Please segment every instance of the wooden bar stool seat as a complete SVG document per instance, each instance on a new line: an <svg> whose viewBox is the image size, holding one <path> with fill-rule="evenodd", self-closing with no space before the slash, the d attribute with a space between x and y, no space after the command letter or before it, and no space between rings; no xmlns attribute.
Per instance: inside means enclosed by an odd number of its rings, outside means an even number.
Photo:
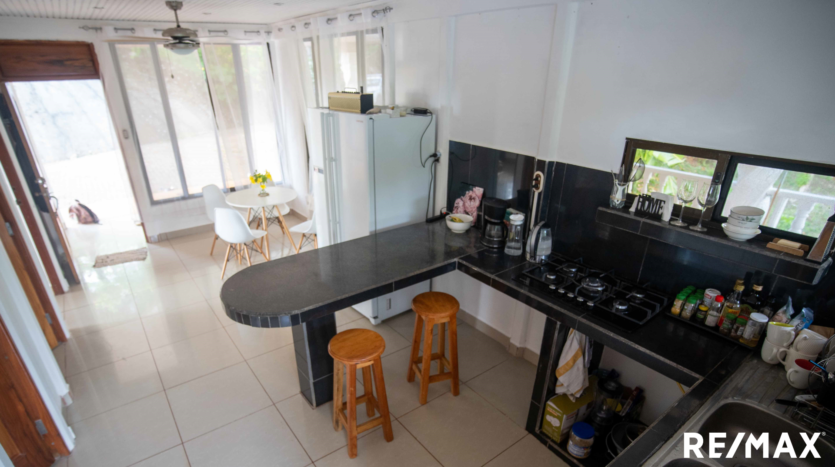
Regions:
<svg viewBox="0 0 835 467"><path fill-rule="evenodd" d="M393 436L382 369L381 356L385 349L385 341L377 332L364 329L351 329L338 334L331 339L328 349L329 353L334 359L334 395L333 425L336 432L345 427L348 434L348 451L350 459L357 457L357 435L378 426L383 425L384 439L388 442L393 441ZM367 417L373 417L376 411L380 416L371 419L358 426L356 412L357 404L365 404ZM362 369L365 394L357 398L356 389L356 369ZM347 408L343 406L343 386L347 372ZM376 398L371 387L376 387ZM374 373L374 380L372 385L372 368Z"/></svg>
<svg viewBox="0 0 835 467"><path fill-rule="evenodd" d="M421 379L420 404L426 404L429 384L450 380L452 393L456 397L459 393L459 386L457 332L457 325L456 316L459 309L459 302L451 295L439 292L425 292L413 298L412 307L416 314L416 318L407 381L413 382L417 374ZM432 352L433 328L439 324L439 350L436 354ZM445 324L449 322L449 359L445 354ZM439 373L435 375L430 374L432 360L437 360L439 364ZM419 357L421 334L423 334L423 354Z"/></svg>

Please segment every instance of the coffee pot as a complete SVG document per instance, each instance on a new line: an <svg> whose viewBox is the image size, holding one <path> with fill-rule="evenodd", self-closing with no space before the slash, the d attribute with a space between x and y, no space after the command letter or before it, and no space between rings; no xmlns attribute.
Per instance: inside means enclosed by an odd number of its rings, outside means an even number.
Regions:
<svg viewBox="0 0 835 467"><path fill-rule="evenodd" d="M482 202L482 216L481 243L485 246L492 249L502 249L505 245L507 234L507 227L504 222L505 214L510 205L507 201L495 198L485 198Z"/></svg>

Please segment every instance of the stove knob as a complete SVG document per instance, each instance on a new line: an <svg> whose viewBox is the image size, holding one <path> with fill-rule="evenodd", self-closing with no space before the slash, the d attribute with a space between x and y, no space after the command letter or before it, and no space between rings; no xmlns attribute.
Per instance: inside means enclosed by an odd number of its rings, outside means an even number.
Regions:
<svg viewBox="0 0 835 467"><path fill-rule="evenodd" d="M569 298L573 298L574 296L574 294L569 292L567 295Z"/></svg>
<svg viewBox="0 0 835 467"><path fill-rule="evenodd" d="M585 304L590 307L594 306L594 303L590 301L589 301Z"/></svg>
<svg viewBox="0 0 835 467"><path fill-rule="evenodd" d="M560 294L564 294L565 293L565 289L563 288L559 288L558 291Z"/></svg>
<svg viewBox="0 0 835 467"><path fill-rule="evenodd" d="M550 285L549 288L551 290L555 290L556 288L556 286L554 285Z"/></svg>
<svg viewBox="0 0 835 467"><path fill-rule="evenodd" d="M582 303L585 300L581 297L576 297L576 299L577 301Z"/></svg>

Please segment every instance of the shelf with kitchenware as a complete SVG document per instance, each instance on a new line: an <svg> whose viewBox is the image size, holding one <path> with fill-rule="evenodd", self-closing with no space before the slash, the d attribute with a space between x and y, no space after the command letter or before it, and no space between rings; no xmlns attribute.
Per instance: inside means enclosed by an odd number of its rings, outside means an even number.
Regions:
<svg viewBox="0 0 835 467"><path fill-rule="evenodd" d="M798 256L772 249L766 246L775 239L767 234L759 234L746 241L736 241L728 237L721 226L711 222L705 222L706 231L700 232L684 227L678 227L649 214L634 213L625 208L597 207L596 222L690 250L716 257L797 281L814 285L818 283L828 271L833 261L831 257L821 263L805 259Z"/></svg>

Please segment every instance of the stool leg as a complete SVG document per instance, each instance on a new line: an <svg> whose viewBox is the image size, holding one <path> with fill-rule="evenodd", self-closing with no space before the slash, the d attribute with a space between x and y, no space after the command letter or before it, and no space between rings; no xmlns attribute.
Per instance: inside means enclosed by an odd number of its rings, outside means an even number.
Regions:
<svg viewBox="0 0 835 467"><path fill-rule="evenodd" d="M445 335L446 323L439 323L439 344L438 342L439 350L439 354L441 358L439 361L439 373L441 374L445 373L446 369L443 364L443 358L445 355L445 351L446 337Z"/></svg>
<svg viewBox="0 0 835 467"><path fill-rule="evenodd" d="M434 322L430 319L427 319L424 334L424 347L422 359L421 375L420 404L424 406L427 402L431 365L432 335L434 326Z"/></svg>
<svg viewBox="0 0 835 467"><path fill-rule="evenodd" d="M347 368L348 385L347 402L347 414L348 450L349 458L357 458L357 421L356 400L357 396L356 391L356 365L348 363Z"/></svg>
<svg viewBox="0 0 835 467"><path fill-rule="evenodd" d="M383 425L384 437L388 443L393 440L393 435L388 406L387 401L387 397L383 374L381 360L378 356L374 361L372 366L373 366L377 396L377 405L381 416L383 420Z"/></svg>
<svg viewBox="0 0 835 467"><path fill-rule="evenodd" d="M367 416L370 418L375 415L375 401L373 393L372 379L372 375L370 366L362 368L363 379L363 383L365 390L366 402L365 404Z"/></svg>
<svg viewBox="0 0 835 467"><path fill-rule="evenodd" d="M415 326L414 331L408 372L407 377L407 382L414 382L415 378L415 372L413 368L413 364L418 358L420 347L420 342L423 324L423 320L421 316L416 314Z"/></svg>
<svg viewBox="0 0 835 467"><path fill-rule="evenodd" d="M344 367L342 363L335 360L334 363L334 384L333 415L333 426L335 431L339 431L342 427L338 414L342 409L343 393L342 395L344 380Z"/></svg>
<svg viewBox="0 0 835 467"><path fill-rule="evenodd" d="M450 321L449 331L450 345L450 361L452 368L451 388L453 396L459 396L459 379L457 333L457 320L454 316Z"/></svg>

